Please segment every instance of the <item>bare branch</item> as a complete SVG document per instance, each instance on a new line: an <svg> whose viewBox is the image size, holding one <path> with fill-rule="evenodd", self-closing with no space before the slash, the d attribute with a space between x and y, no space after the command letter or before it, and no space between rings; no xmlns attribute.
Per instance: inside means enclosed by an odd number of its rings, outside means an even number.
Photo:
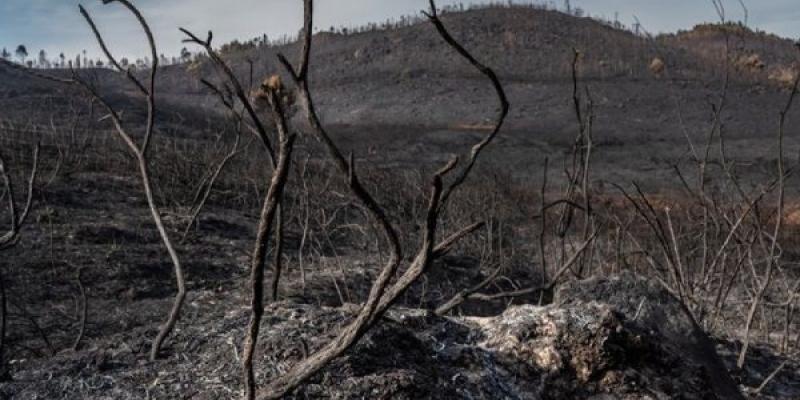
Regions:
<svg viewBox="0 0 800 400"><path fill-rule="evenodd" d="M465 289L461 291L454 296L452 298L435 309L435 314L442 316L446 314L454 308L458 306L468 299L473 294L482 290L494 282L497 277L503 269L501 265L498 265L491 274L478 284L470 288Z"/></svg>
<svg viewBox="0 0 800 400"><path fill-rule="evenodd" d="M444 192L442 198L441 207L445 206L450 196L466 179L469 175L483 149L491 143L501 129L508 114L510 107L505 91L494 70L486 66L480 62L456 40L452 36L439 18L434 0L429 0L430 10L428 13L424 13L434 25L442 38L460 55L490 80L497 94L500 105L500 111L497 117L492 131L478 143L472 147L471 153L466 165L460 171Z"/></svg>
<svg viewBox="0 0 800 400"><path fill-rule="evenodd" d="M351 157L345 157L323 127L315 110L309 87L307 73L312 35L313 17L313 0L304 0L305 10L303 40L305 44L301 58L299 73L294 69L285 56L279 54L279 59L294 80L301 103L313 133L323 144L356 198L362 203L374 220L380 226L391 249L389 260L375 280L365 303L353 321L347 326L330 342L317 352L295 365L290 371L273 381L257 395L259 399L277 399L283 397L353 345L380 317L427 269L436 252L434 248L438 218L445 200L467 177L483 148L490 143L501 127L509 108L503 89L493 71L479 63L452 38L435 15L435 4L431 1L432 11L431 18L445 40L483 73L491 79L501 100L502 109L496 126L492 133L473 148L470 160L446 191L443 187L442 177L456 167L457 159L452 160L434 175L421 247L405 273L389 288L389 283L395 275L402 259L402 251L397 234L382 208L362 185ZM474 224L444 243L439 254L444 251L462 236L477 229Z"/></svg>
<svg viewBox="0 0 800 400"><path fill-rule="evenodd" d="M146 96L148 92L144 85L134 76L130 69L124 69L112 54L108 48L102 36L93 20L85 8L81 5L79 5L79 10L82 15L92 30L99 45L110 63L119 71L126 74L129 80L131 80L140 91Z"/></svg>
<svg viewBox="0 0 800 400"><path fill-rule="evenodd" d="M267 250L270 234L288 175L289 166L295 135L281 137L278 165L274 172L262 209L257 238L252 260L250 284L251 288L251 297L250 302L252 315L247 330L247 335L244 346L243 365L245 372L245 385L247 393L246 399L255 399L255 379L253 369L253 360L255 349L257 343L264 306L263 302L264 292L264 273Z"/></svg>
<svg viewBox="0 0 800 400"><path fill-rule="evenodd" d="M33 164L28 178L26 199L21 213L18 214L18 208L15 197L14 185L11 178L8 174L8 167L0 154L0 178L3 178L6 194L8 197L8 206L10 217L10 230L0 237L0 250L13 246L18 238L20 230L25 224L32 208L35 184L38 173L39 162L40 144L36 143L33 153Z"/></svg>
<svg viewBox="0 0 800 400"><path fill-rule="evenodd" d="M268 154L273 167L275 166L277 161L275 155L274 149L269 138L266 128L262 122L247 95L244 88L231 68L220 56L213 48L211 43L213 36L211 31L208 32L208 36L206 40L202 40L190 31L184 28L179 28L188 38L183 42L193 43L203 47L209 57L219 69L233 87L234 92L236 96L242 104L251 121L256 128L255 132L261 141ZM220 93L217 89L215 92Z"/></svg>

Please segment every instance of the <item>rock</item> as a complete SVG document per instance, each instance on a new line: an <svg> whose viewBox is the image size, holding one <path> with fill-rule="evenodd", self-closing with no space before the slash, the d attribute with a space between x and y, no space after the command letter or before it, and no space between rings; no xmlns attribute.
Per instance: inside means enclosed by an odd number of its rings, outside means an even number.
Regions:
<svg viewBox="0 0 800 400"><path fill-rule="evenodd" d="M478 324L485 338L477 345L489 351L497 362L493 368L505 371L508 387L513 387L519 398L561 399L709 399L720 398L709 389L708 378L701 366L660 345L660 339L627 324L624 317L609 305L592 301L568 306L525 306L511 307L499 317L468 320Z"/></svg>
<svg viewBox="0 0 800 400"><path fill-rule="evenodd" d="M343 399L372 398L414 399L419 398L488 399L741 399L734 383L726 389L718 387L722 370L709 370L710 357L716 355L708 342L701 342L690 319L681 314L681 307L669 294L646 282L628 275L619 278L581 282L567 287L559 293L560 303L542 307L530 305L513 306L498 316L483 318L476 317L440 318L416 310L398 309L392 311L383 322L367 333L358 345L331 365L313 382L295 393L295 398L320 397ZM639 296L647 296L647 301L640 307Z"/></svg>
<svg viewBox="0 0 800 400"><path fill-rule="evenodd" d="M618 276L608 277L600 277L564 284L555 294L555 304L560 307L580 306L594 301L609 305L616 311L622 314L633 328L642 330L657 340L667 353L677 354L695 364L702 366L709 378L715 394L718 398L731 399L743 399L737 385L733 380L716 352L714 343L702 330L681 302L657 283L631 274L623 274Z"/></svg>
<svg viewBox="0 0 800 400"><path fill-rule="evenodd" d="M483 321L483 329L487 339L481 344L506 358L523 362L534 368L551 373L557 372L566 368L573 369L579 381L585 384L609 367L611 359L624 357L623 354L611 355L617 350L606 346L614 336L623 332L621 322L607 306L592 303L587 309L577 312L573 309L542 308L531 306L510 307L500 318L491 318ZM571 341L575 348L567 348L563 345Z"/></svg>

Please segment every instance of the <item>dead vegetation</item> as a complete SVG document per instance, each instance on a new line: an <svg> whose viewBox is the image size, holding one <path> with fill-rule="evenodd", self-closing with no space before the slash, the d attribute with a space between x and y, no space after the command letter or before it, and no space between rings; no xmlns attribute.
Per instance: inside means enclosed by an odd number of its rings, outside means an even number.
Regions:
<svg viewBox="0 0 800 400"><path fill-rule="evenodd" d="M14 190L14 185L8 165L0 153L0 177L4 182L2 195L8 204L9 230L0 237L0 252L8 250L18 242L21 230L28 220L33 204L34 192L38 170L40 149L37 143L33 155L33 162L27 186L27 194L21 209L19 207L18 199ZM10 379L5 352L6 337L8 317L8 303L4 271L0 267L0 383Z"/></svg>
<svg viewBox="0 0 800 400"><path fill-rule="evenodd" d="M150 69L136 73L118 64L85 9L80 8L110 62L145 99L145 124L125 119L88 78L73 70L68 77L25 71L34 77L80 87L91 105L105 110L101 120L120 141L104 144L106 162L119 156L111 177L135 168L144 190L145 206L157 232L143 233L140 214L112 228L82 227L77 236L117 240L103 260L99 253L71 268L70 283L78 288L73 327L79 328L67 345L52 325L43 328L18 302L16 318L31 322L14 336L17 354L41 353L33 367L13 367L14 378L37 379L33 368L58 375L61 386L73 372L48 365L45 354L69 347L72 355L59 354L54 360L127 375L110 384L88 379L99 386L69 392L93 397L119 389L119 398L136 397L135 387L144 385L159 398L240 396L250 399L302 398L341 384L344 399L379 394L396 398L437 397L430 389L443 384L454 397L584 398L606 392L625 399L640 395L695 398L741 398L737 383L751 385L754 398L767 391L773 381L783 383L786 366L795 365L799 342L796 311L800 284L791 237L796 231L787 199L787 182L794 169L786 160L785 136L800 80L793 72L784 106L777 114L776 148L763 182L745 183L738 173L741 161L729 156L725 118L734 69L768 70L758 55L743 55L727 36L719 86L709 104L712 111L699 144L683 125L688 156L672 167L681 193L666 195L648 192L639 182L597 182L594 160L598 156L596 95L584 74L585 54L573 48L570 69L575 132L555 183L549 157L543 166L540 186L534 188L477 164L505 127L511 106L498 74L451 34L432 0L426 16L451 51L448 56L471 67L488 82L485 90L497 98L496 115L485 123L464 125L478 137L462 157L441 157L413 171L374 168L344 147L320 116L311 84L314 2L306 0L298 62L278 53L281 71L257 80L251 63L247 77L213 45L211 31L204 39L185 29L186 41L203 49L216 79L195 74L225 111L225 124L213 137L195 141L157 137L157 51L146 20L129 1L117 0L141 23L154 58ZM91 323L93 309L87 287L97 286L98 263L111 262L119 251L148 252L148 263L161 265L150 244L156 236L166 249L177 289L167 319L154 336L146 327L111 334L109 354L96 347L108 335ZM92 160L79 154L91 140L78 138L64 142L55 126L47 150L51 185L89 168ZM12 229L0 239L0 251L15 244L32 208L40 152L35 146L24 211L19 214L11 177L0 160ZM767 346L786 357L752 386L747 363L760 361ZM206 277L197 267L204 256L216 263L247 265L245 274ZM732 342L736 362L724 365L707 334ZM0 270L2 305L0 360L3 364L7 313L4 271ZM673 84L666 60L656 56L649 65L650 73ZM201 252L234 236L242 254ZM36 213L37 236L52 227L55 211ZM252 214L240 225L221 219L222 209ZM141 344L150 341L149 364L136 371ZM171 289L161 271L157 286L160 299ZM29 332L37 332L40 350L27 350ZM13 383L10 393L34 393L34 389ZM424 376L434 370L453 379L448 382ZM142 287L122 296L134 299L151 289ZM454 362L456 367L425 361L437 357ZM207 363L193 371L189 355ZM190 318L177 323L188 300ZM187 375L202 380L187 391ZM202 381L219 372L226 382ZM169 376L172 390L162 386L161 376ZM633 297L622 300L609 294L619 291ZM197 307L207 307L215 316L202 316ZM584 279L608 275L622 276L608 280ZM424 348L445 346L431 355Z"/></svg>

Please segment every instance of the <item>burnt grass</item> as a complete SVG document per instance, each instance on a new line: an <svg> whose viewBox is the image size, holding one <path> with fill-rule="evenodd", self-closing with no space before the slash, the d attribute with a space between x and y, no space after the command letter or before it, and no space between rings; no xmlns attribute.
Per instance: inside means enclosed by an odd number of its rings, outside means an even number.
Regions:
<svg viewBox="0 0 800 400"><path fill-rule="evenodd" d="M141 196L138 182L101 173L79 174L66 181L58 180L40 191L33 223L18 246L4 255L3 265L11 311L8 341L13 381L3 383L0 393L11 398L50 398L62 396L111 396L115 398L144 398L148 391L156 398L231 398L240 389L239 366L230 355L240 350L244 325L248 317L244 285L248 276L249 256L255 234L256 216L210 205L204 212L198 227L178 249L187 270L189 297L176 334L163 350L164 359L154 364L145 362L149 344L171 303L175 290L171 268ZM297 321L296 313L307 313L312 321L297 328L317 346L336 332L336 328L346 321L348 312L328 309L358 302L364 297L379 267L377 258L364 249L340 240L327 256L321 246L319 256L307 261L307 287L303 290L292 254L296 251L298 232L289 230L286 248L289 264L279 293L287 306L268 311L265 325L271 327L279 321ZM451 257L444 260L465 269L449 270L446 265L428 279L435 280L424 288L417 287L401 304L413 307L432 307L450 292L440 286L464 287L481 277L477 260L465 265ZM276 368L270 358L306 352L303 338L284 336L289 328L265 333L261 368ZM79 329L77 272L80 267L89 302L86 336L77 353L70 349ZM415 343L396 342L400 348L415 349ZM182 228L180 218L169 219L173 228ZM80 205L74 197L74 187L80 187ZM482 306L484 314L502 308ZM386 360L400 366L402 360ZM173 235L178 235L183 229L173 229ZM174 371L175 362L183 365ZM359 368L372 368L354 363Z"/></svg>
<svg viewBox="0 0 800 400"><path fill-rule="evenodd" d="M151 219L133 163L101 121L76 124L91 145L66 147L44 132L52 115L65 135L75 121L96 121L85 100L67 89L40 82L0 66L0 122L0 149L9 160L21 189L34 134L44 134L43 165L32 216L17 245L0 258L10 309L6 356L12 380L0 383L0 398L229 399L241 395L239 357L248 312L245 288L261 199L266 186L263 155L252 145L224 171L197 223L181 241L195 189L229 141L215 138L231 134L231 126L212 96L195 83L197 76L214 76L209 64L191 72L183 65L165 67L159 79L162 94L153 159L158 202L186 269L189 296L180 321L155 364L146 361L150 344L169 309L176 289L170 262ZM563 172L576 135L568 70L572 46L585 50L582 81L590 87L596 108L593 189L603 208L619 208L620 197L610 184L638 182L647 193L681 202L687 199L675 169L692 170L686 138L701 144L710 123L711 105L721 86L719 63L708 50L719 44L721 36L696 30L659 39L660 52L633 34L589 20L541 10L494 8L444 15L445 22L479 58L494 61L513 105L507 123L443 219L445 233L482 219L489 225L441 259L399 302L401 309L430 309L485 278L497 262L508 266L504 278L486 291L499 292L539 284L537 247L542 166L549 159L550 199L561 195ZM418 245L430 171L482 138L496 107L489 85L449 53L430 26L420 25L348 35L319 33L312 60L312 85L323 119L346 154L352 151L369 187L386 207L408 250ZM275 377L330 339L364 300L386 254L385 244L334 173L318 143L302 138L289 183L285 261L279 302L267 307L257 365L260 383ZM441 378L457 376L465 366L485 365L486 353L468 353L432 364L438 354L427 347L434 343L476 342L460 324L410 313L415 317L388 316L360 343L294 394L298 398L448 398L466 398L470 392L497 399L507 389L494 380L465 383ZM722 120L729 158L737 163L736 175L750 188L774 176L777 114L788 93L760 71L735 70ZM788 399L800 397L800 362L781 353L769 329L758 333L745 370L734 368L740 345L738 333L716 331L713 339L727 368L742 387L754 389L784 361L786 365L765 390L751 398ZM256 77L276 72L275 53L295 54L297 44L235 51L225 55L242 75L248 58L254 61ZM131 110L126 122L136 127L144 115L141 103L119 75L95 70L114 106ZM791 41L757 35L748 38L751 48L773 67L790 65ZM539 303L538 295L504 301L466 301L455 314L482 317L498 315L510 305ZM86 334L77 351L70 351L79 329L78 269L89 298ZM800 147L800 112L789 117L785 150L794 165ZM653 76L646 67L655 55L663 56L672 70L670 76ZM743 304L725 309L726 326L741 325ZM788 203L798 205L797 176L788 178ZM724 180L718 154L714 153L709 180ZM800 260L800 252L794 245L785 249L788 260ZM664 354L663 373L681 361ZM579 398L586 393L553 391L567 398ZM789 270L782 278L796 280L797 271ZM610 273L604 264L597 275Z"/></svg>
<svg viewBox="0 0 800 400"><path fill-rule="evenodd" d="M8 346L12 381L0 384L0 393L7 398L178 398L223 399L239 397L241 382L238 359L248 316L246 283L257 218L257 207L234 207L230 196L216 194L202 213L199 222L178 248L187 272L189 295L180 323L156 363L146 362L150 343L171 304L175 290L172 269L151 220L137 178L93 171L56 179L37 192L33 224L24 232L19 245L3 255L3 265L11 307ZM449 378L471 371L489 371L491 354L460 353L450 360L431 348L459 346L477 341L463 326L441 319L412 318L402 313L386 318L361 342L295 393L296 398L312 397L355 398L461 398L483 392L482 398L494 398L508 388L486 376L470 384ZM306 285L301 284L298 254L302 228L291 220L287 225L286 268L280 290L280 301L267 307L257 365L260 383L273 378L329 340L350 319L381 266L380 253L368 232L352 231L323 238L321 232L311 232L314 244L305 252ZM521 253L521 258L510 257L507 278L488 291L512 290L525 282L536 282L538 278L525 254L534 254L535 232L526 229L538 200L509 193L520 189L504 179L487 186L480 183L499 178L482 172L453 208L461 210L503 195L483 217L505 221L506 228L493 228L490 234L502 237L494 246ZM413 309L436 307L459 290L483 280L491 272L487 262L497 256L478 251L491 235L483 231L441 260L397 305ZM735 359L739 345L734 338L720 337L717 345L729 370L743 387L757 387L780 363L788 362L769 389L754 398L790 398L797 393L796 376L799 364L783 357L767 342L755 346L745 370L736 371ZM396 188L381 195L394 220L413 233L414 197L397 200L404 188L421 186L413 176L397 180L378 172L369 176L369 186ZM538 295L504 301L466 303L456 311L458 315L489 316L500 314L509 304L538 304ZM575 392L575 378L567 375L547 385L550 398L580 398L615 385L602 380L586 387L587 393ZM83 268L82 279L87 288L89 307L86 335L76 352L70 350L79 329L76 269ZM334 183L319 208L347 215L348 202ZM187 219L185 209L171 206L164 213L172 234L179 238ZM644 371L654 368L650 360L663 360L665 371L682 370L668 363L683 363L676 353L650 350ZM345 232L354 221L370 229L356 212L336 221ZM676 377L661 379L658 387L678 389ZM613 296L614 291L590 291L585 297ZM672 311L657 308L662 300L651 298L655 313ZM234 182L222 180L219 191L225 193ZM295 192L290 192L290 210L297 210ZM457 218L448 221L449 229L464 224ZM620 353L624 361L643 349ZM622 369L639 365L628 359ZM412 235L405 241L412 246L418 239ZM479 213L463 217L469 220L481 217Z"/></svg>

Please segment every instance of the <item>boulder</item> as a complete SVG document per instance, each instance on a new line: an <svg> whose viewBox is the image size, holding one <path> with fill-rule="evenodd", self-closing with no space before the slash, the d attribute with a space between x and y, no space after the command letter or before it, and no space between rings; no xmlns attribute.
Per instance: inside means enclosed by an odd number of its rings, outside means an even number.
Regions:
<svg viewBox="0 0 800 400"><path fill-rule="evenodd" d="M383 398L516 399L743 399L717 355L712 342L697 326L678 300L657 284L633 275L614 276L565 284L556 294L556 303L546 306L521 305L510 307L495 317L461 317L439 318L417 310L395 309L354 348L327 369L318 384L301 389L297 396L321 396L335 386L337 398L357 398L370 395Z"/></svg>
<svg viewBox="0 0 800 400"><path fill-rule="evenodd" d="M591 302L598 302L608 305L623 316L632 329L640 330L657 341L666 353L674 354L694 364L701 366L708 377L717 397L727 399L743 399L737 385L730 376L716 351L713 341L698 325L691 314L682 303L658 283L630 274L608 277L597 277L587 280L570 282L564 285L556 292L554 301L556 306L561 307L579 306Z"/></svg>

